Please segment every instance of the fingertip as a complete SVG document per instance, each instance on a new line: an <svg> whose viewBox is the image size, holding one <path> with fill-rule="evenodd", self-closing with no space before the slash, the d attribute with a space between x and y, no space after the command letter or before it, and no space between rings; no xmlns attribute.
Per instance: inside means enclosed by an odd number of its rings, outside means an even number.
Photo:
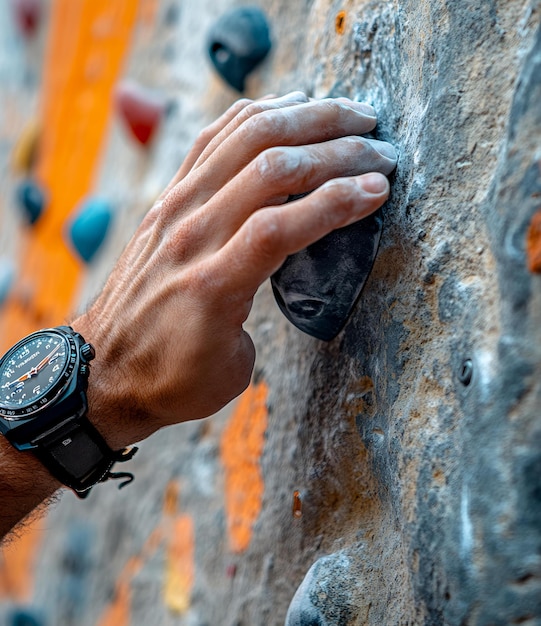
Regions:
<svg viewBox="0 0 541 626"><path fill-rule="evenodd" d="M388 179L383 174L376 172L370 172L372 173L365 174L358 177L358 181L363 191L367 194L377 196L386 195L389 193L390 187Z"/></svg>

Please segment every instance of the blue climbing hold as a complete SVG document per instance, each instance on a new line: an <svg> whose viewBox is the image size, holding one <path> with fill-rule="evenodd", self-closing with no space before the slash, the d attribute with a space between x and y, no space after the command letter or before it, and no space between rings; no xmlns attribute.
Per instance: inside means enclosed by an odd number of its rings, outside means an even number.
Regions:
<svg viewBox="0 0 541 626"><path fill-rule="evenodd" d="M25 608L18 608L13 610L8 621L9 626L43 626L44 623L40 616L38 616L35 612Z"/></svg>
<svg viewBox="0 0 541 626"><path fill-rule="evenodd" d="M16 190L16 197L18 205L26 222L31 225L35 224L42 214L45 208L46 202L46 197L42 188L32 179L26 179L20 183Z"/></svg>
<svg viewBox="0 0 541 626"><path fill-rule="evenodd" d="M15 276L15 267L12 261L6 258L0 258L0 307L5 302L11 290Z"/></svg>
<svg viewBox="0 0 541 626"><path fill-rule="evenodd" d="M210 30L208 38L208 51L212 62L218 72L227 83L240 92L244 91L246 77L262 62L271 48L271 44L269 28L265 15L258 7L241 7L225 13Z"/></svg>
<svg viewBox="0 0 541 626"><path fill-rule="evenodd" d="M103 199L97 198L92 198L84 203L73 221L69 229L69 234L71 242L73 246L79 255L86 263L90 263L106 238L111 221L113 212L109 202Z"/></svg>

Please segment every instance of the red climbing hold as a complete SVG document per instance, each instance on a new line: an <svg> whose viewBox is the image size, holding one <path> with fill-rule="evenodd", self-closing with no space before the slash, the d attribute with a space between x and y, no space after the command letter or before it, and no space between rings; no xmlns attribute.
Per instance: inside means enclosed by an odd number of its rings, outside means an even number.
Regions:
<svg viewBox="0 0 541 626"><path fill-rule="evenodd" d="M147 145L151 140L154 135L166 108L164 99L154 92L141 86L134 82L130 81L123 81L118 86L116 90L116 102L117 108L127 125L135 139L142 145Z"/></svg>
<svg viewBox="0 0 541 626"><path fill-rule="evenodd" d="M30 38L34 35L41 20L42 12L42 0L11 0L12 8L17 25L22 35L27 38Z"/></svg>

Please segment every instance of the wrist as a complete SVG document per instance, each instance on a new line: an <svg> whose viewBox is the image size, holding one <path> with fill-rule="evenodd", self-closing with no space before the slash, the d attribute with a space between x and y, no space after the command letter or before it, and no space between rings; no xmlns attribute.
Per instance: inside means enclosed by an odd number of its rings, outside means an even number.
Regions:
<svg viewBox="0 0 541 626"><path fill-rule="evenodd" d="M116 374L120 369L108 352L105 344L107 340L105 334L101 333L89 314L83 314L70 325L79 333L95 347L96 355L91 364L87 390L88 408L87 418L98 431L112 450L119 450L131 445L149 436L156 428L150 427L148 421L137 415L133 407L133 397L122 390L126 387L114 383Z"/></svg>

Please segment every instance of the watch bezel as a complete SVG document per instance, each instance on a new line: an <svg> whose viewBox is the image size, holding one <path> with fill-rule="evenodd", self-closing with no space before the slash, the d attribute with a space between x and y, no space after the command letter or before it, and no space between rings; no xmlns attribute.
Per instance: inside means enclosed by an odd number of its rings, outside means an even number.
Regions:
<svg viewBox="0 0 541 626"><path fill-rule="evenodd" d="M21 409L13 408L8 409L0 402L0 417L9 421L19 421L31 418L52 404L57 398L69 385L78 362L78 349L74 338L67 333L62 332L55 328L47 328L33 333L23 338L16 344L0 359L0 364L6 360L24 344L43 334L51 334L58 335L65 343L69 351L69 354L63 367L63 370L58 379L44 395L30 405Z"/></svg>

